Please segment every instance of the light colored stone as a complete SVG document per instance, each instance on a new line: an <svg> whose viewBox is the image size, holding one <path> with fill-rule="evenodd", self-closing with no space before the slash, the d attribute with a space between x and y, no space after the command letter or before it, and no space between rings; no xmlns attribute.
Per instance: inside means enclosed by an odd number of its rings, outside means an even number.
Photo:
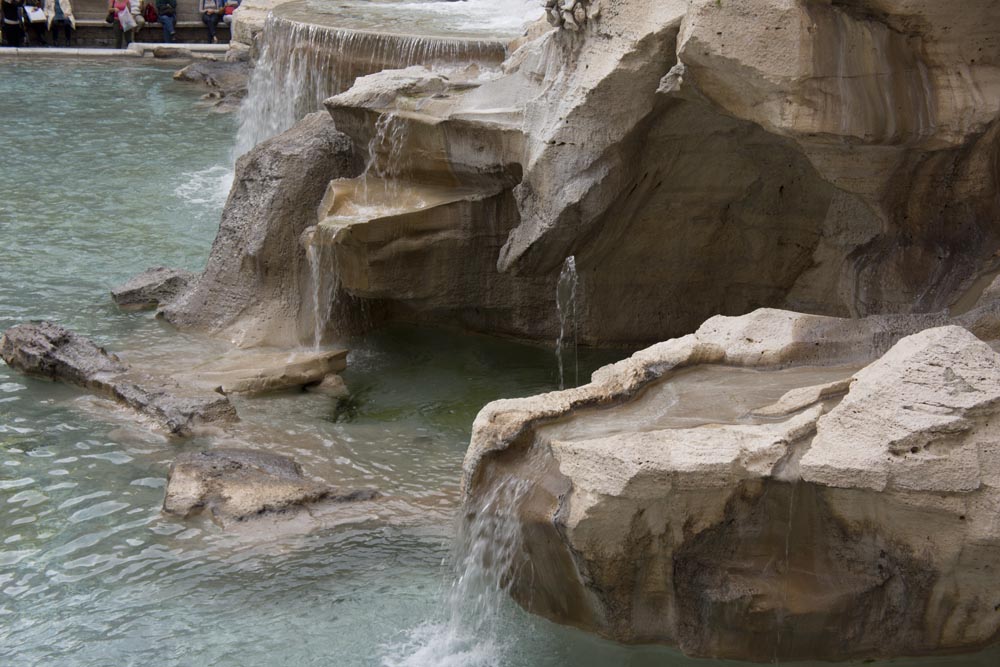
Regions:
<svg viewBox="0 0 1000 667"><path fill-rule="evenodd" d="M528 479L531 490L514 510L523 524L524 550L538 564L527 581L512 581L512 595L534 612L622 641L669 643L692 655L758 660L865 658L978 649L1000 636L995 599L979 594L1000 584L991 564L1000 554L1000 457L1000 355L963 328L914 317L843 320L764 310L739 318L712 318L694 335L662 343L595 373L591 384L562 392L492 403L478 414L465 464L464 487L470 516L484 510L477 503L506 479ZM724 417L726 405L701 408L715 418L687 428L681 416L662 421L679 408L675 398L700 389L688 384L702 368L735 381L740 368L759 368L757 405L741 418ZM809 383L768 401L764 391L774 382L803 381L838 369L826 366L795 377L788 365L824 361L868 365L833 382Z"/></svg>
<svg viewBox="0 0 1000 667"><path fill-rule="evenodd" d="M152 309L168 302L181 293L196 276L191 272L161 267L154 267L135 276L122 285L112 290L112 298L119 307L124 310L133 310Z"/></svg>
<svg viewBox="0 0 1000 667"><path fill-rule="evenodd" d="M170 467L163 506L164 512L186 518L204 510L208 511L214 520L225 526L246 520L279 514L291 516L310 505L321 502L336 503L366 501L377 497L377 492L368 489L341 491L305 477L299 464L289 457L255 450L222 448L180 454Z"/></svg>
<svg viewBox="0 0 1000 667"><path fill-rule="evenodd" d="M174 377L195 386L210 388L218 387L225 393L257 393L295 388L318 383L346 368L347 349L317 351L303 350L280 350L276 351L260 350L247 351L237 350L222 357L194 367L190 371Z"/></svg>

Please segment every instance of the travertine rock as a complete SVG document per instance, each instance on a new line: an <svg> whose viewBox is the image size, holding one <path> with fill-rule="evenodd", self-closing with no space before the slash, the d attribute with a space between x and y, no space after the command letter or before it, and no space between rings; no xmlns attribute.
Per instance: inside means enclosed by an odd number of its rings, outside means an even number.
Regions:
<svg viewBox="0 0 1000 667"><path fill-rule="evenodd" d="M112 290L111 295L116 304L124 310L132 310L153 309L170 301L186 288L196 275L190 272L162 267L154 267L135 276L122 285Z"/></svg>
<svg viewBox="0 0 1000 667"><path fill-rule="evenodd" d="M213 391L180 384L168 376L157 377L132 369L125 363L89 340L53 323L39 322L11 327L0 338L0 357L12 368L28 374L78 385L96 393L107 396L150 417L174 435L191 435L199 425L211 423L225 423L238 421L236 411L226 397Z"/></svg>
<svg viewBox="0 0 1000 667"><path fill-rule="evenodd" d="M238 160L235 179L205 271L189 289L161 311L167 320L179 327L222 335L240 346L272 345L284 347L311 340L312 332L309 274L305 251L298 240L306 228L317 223L317 208L331 178L355 175L360 169L349 141L337 132L327 114L317 113L306 117L290 131L264 142Z"/></svg>
<svg viewBox="0 0 1000 667"><path fill-rule="evenodd" d="M484 511L478 502L512 480L530 481L515 510L522 524L522 548L536 568L517 570L511 591L529 610L623 641L669 643L693 655L755 660L883 657L977 649L1000 638L1000 620L992 594L1000 582L992 565L1000 555L1000 527L994 519L1000 508L1000 355L963 328L951 325L925 329L928 320L913 316L849 321L761 310L741 318L712 318L696 334L657 345L595 374L591 385L568 391L490 404L477 416L463 479L469 513ZM759 369L743 401L752 408L741 415L711 397L728 372L735 383L747 367ZM789 368L790 363L865 363L878 357L858 372L839 367ZM676 397L692 396L704 418L687 415ZM773 400L789 382L806 383ZM698 378L711 371L708 394Z"/></svg>
<svg viewBox="0 0 1000 667"><path fill-rule="evenodd" d="M209 94L220 101L214 105L221 110L234 111L246 95L249 81L250 65L248 61L235 59L231 60L227 57L225 61L215 61L199 60L176 72L172 77L176 80L201 84L213 91Z"/></svg>
<svg viewBox="0 0 1000 667"><path fill-rule="evenodd" d="M243 449L214 449L180 454L170 467L163 506L164 512L186 518L207 509L214 519L224 526L234 522L280 513L291 514L317 502L349 502L371 500L379 495L371 489L341 491L305 477L300 466L292 458L266 452Z"/></svg>
<svg viewBox="0 0 1000 667"><path fill-rule="evenodd" d="M380 297L380 305L409 318L458 321L472 327L531 338L553 338L553 320L508 317L509 326L465 316L477 301L488 311L553 308L553 281L567 255L576 257L581 340L593 343L640 343L688 333L713 314L740 314L764 305L838 316L939 311L960 300L983 274L995 269L1000 234L992 223L1000 213L995 175L997 109L986 101L1000 84L1000 48L992 37L1000 17L993 4L977 0L957 13L931 1L857 0L833 3L624 0L605 4L599 21L588 20L586 31L552 30L525 43L505 62L503 77L481 79L433 93L416 92L401 73L373 74L327 104L339 127L360 145L369 143L379 114L397 113L413 138L401 155L423 165L428 155L442 163L518 174L515 217L500 224L483 221L481 232L501 230L505 241L496 256L495 283L510 275L525 280L499 305L477 288L467 290L468 304L431 309L410 302L408 293ZM564 11L580 4L550 3L549 17L562 25ZM451 253L456 259L473 244L465 240ZM458 285L464 272L456 272L448 280Z"/></svg>

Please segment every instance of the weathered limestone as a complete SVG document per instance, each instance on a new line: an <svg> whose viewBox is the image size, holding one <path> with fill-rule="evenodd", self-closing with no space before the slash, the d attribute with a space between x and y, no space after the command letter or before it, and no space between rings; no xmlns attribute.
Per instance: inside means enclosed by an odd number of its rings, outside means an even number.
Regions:
<svg viewBox="0 0 1000 667"><path fill-rule="evenodd" d="M390 316L452 322L529 338L554 337L554 320L506 317L506 326L466 316L477 306L503 312L552 308L554 278L567 255L577 257L581 340L593 343L641 343L689 332L713 314L741 314L763 304L837 316L938 311L947 308L997 267L997 183L994 174L997 108L986 101L1000 82L1000 51L990 36L1000 17L990 3L974 2L956 17L935 3L858 0L844 3L673 1L603 3L582 29L551 31L524 43L505 63L503 77L459 78L401 70L364 77L326 104L340 128L362 147L377 137L378 118L394 115L406 139L399 155L422 168L436 162L435 173L507 172L520 180L510 191L517 211L465 226L451 251L456 267L486 233L504 236L490 280L505 284L498 304L477 285L465 291L467 303L430 308L405 291L379 299ZM558 2L559 23L574 4ZM350 286L347 293L367 300L365 290ZM440 277L457 285L465 271ZM412 256L431 251L408 244Z"/></svg>
<svg viewBox="0 0 1000 667"><path fill-rule="evenodd" d="M527 559L539 565L511 586L514 596L530 610L625 642L667 642L693 655L755 660L883 657L977 649L1000 638L1000 618L992 592L1000 582L992 565L1000 555L1000 458L997 450L1000 404L1000 355L963 328L917 315L845 320L763 310L738 318L713 317L694 335L662 343L595 373L592 383L574 390L490 404L477 417L465 467L464 487L470 512L482 511L477 502L511 480L527 479L531 490L516 509ZM757 373L734 412L720 391L721 378L736 383L747 372ZM861 371L843 370L828 363L868 363ZM980 311L966 321L981 324L997 315Z"/></svg>
<svg viewBox="0 0 1000 667"><path fill-rule="evenodd" d="M119 307L124 310L136 310L153 309L165 304L174 299L180 292L184 291L196 276L191 272L161 267L154 267L135 276L119 287L114 288L111 292L112 298Z"/></svg>
<svg viewBox="0 0 1000 667"><path fill-rule="evenodd" d="M238 421L236 411L226 397L210 390L201 390L180 384L168 377L157 377L133 370L125 363L87 339L53 323L39 322L11 327L0 338L0 356L12 368L28 374L78 385L96 393L109 397L149 417L172 434L182 436L191 435L200 425Z"/></svg>
<svg viewBox="0 0 1000 667"><path fill-rule="evenodd" d="M312 351L304 350L251 351L237 351L205 363L193 366L190 371L174 376L195 386L220 389L225 393L256 393L294 388L317 384L327 381L330 386L336 381L331 379L346 368L347 350L342 349Z"/></svg>
<svg viewBox="0 0 1000 667"><path fill-rule="evenodd" d="M309 273L299 239L304 230L317 222L317 208L331 179L356 174L360 169L349 141L336 131L328 115L319 113L306 117L293 129L262 144L239 159L234 183L206 269L190 289L160 311L175 326L223 335L239 346L273 345L286 347L310 340L312 330Z"/></svg>
<svg viewBox="0 0 1000 667"><path fill-rule="evenodd" d="M265 515L283 514L291 515L319 502L338 503L373 500L378 492L368 489L344 492L305 477L299 464L289 457L246 449L213 449L179 454L170 468L163 507L164 512L186 518L204 510L208 511L214 520L224 526Z"/></svg>
<svg viewBox="0 0 1000 667"><path fill-rule="evenodd" d="M231 28L231 41L253 47L257 36L263 29L268 14L277 6L289 0L245 0L234 13Z"/></svg>
<svg viewBox="0 0 1000 667"><path fill-rule="evenodd" d="M201 60L194 62L175 73L172 77L176 80L202 84L211 90L205 98L217 100L213 106L219 111L235 111L246 95L249 82L250 70L249 62L241 60L232 60L214 61Z"/></svg>

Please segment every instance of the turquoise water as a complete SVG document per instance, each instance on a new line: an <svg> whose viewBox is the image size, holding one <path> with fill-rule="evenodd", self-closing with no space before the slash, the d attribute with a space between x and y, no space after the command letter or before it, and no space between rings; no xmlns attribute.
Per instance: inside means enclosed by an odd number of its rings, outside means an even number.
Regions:
<svg viewBox="0 0 1000 667"><path fill-rule="evenodd" d="M461 644L442 640L450 578L448 567L461 463L472 419L482 404L496 397L530 394L554 388L558 381L553 351L435 330L397 328L351 342L350 370L344 375L356 398L347 405L316 395L291 393L238 401L244 424L229 435L178 442L144 429L133 416L71 388L25 378L0 365L0 664L59 666L506 665L527 667L720 664L687 659L665 648L624 648L527 615L510 603L501 603L496 627ZM235 123L198 105L199 90L171 81L169 69L151 65L4 61L0 84L0 140L10 148L0 170L6 193L0 202L0 329L27 319L52 318L132 357L189 354L207 342L174 332L146 314L121 314L108 301L110 287L152 264L200 269L214 236L224 196ZM181 450L222 444L262 447L293 455L311 472L338 484L376 486L386 495L375 508L324 519L223 531L208 520L180 521L159 513L168 464ZM892 664L997 665L995 652L977 657ZM586 371L603 358L585 358Z"/></svg>

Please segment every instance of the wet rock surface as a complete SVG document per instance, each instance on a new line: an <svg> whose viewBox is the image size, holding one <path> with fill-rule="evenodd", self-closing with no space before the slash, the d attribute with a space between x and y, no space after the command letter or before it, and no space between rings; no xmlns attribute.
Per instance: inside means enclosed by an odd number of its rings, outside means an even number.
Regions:
<svg viewBox="0 0 1000 667"><path fill-rule="evenodd" d="M250 70L250 62L235 60L212 61L207 60L197 60L174 74L174 80L202 84L211 90L207 98L217 100L214 106L220 111L235 111L246 94L249 82Z"/></svg>
<svg viewBox="0 0 1000 667"><path fill-rule="evenodd" d="M154 267L135 276L122 285L112 290L112 298L117 305L124 310L136 310L153 309L170 301L183 291L196 276L191 272L163 267Z"/></svg>
<svg viewBox="0 0 1000 667"><path fill-rule="evenodd" d="M306 252L299 241L304 230L317 223L317 209L329 183L334 178L357 175L361 168L350 141L336 130L328 114L318 113L309 115L289 131L257 146L238 160L234 184L205 270L191 288L161 311L166 319L180 328L207 332L225 337L240 346L273 345L287 348L312 339L309 273Z"/></svg>
<svg viewBox="0 0 1000 667"><path fill-rule="evenodd" d="M204 510L209 512L213 519L224 525L266 515L292 514L318 503L345 503L374 500L379 494L372 489L340 490L305 477L299 464L289 457L255 450L221 448L180 454L170 468L163 507L165 512L186 518Z"/></svg>
<svg viewBox="0 0 1000 667"><path fill-rule="evenodd" d="M321 351L299 350L269 350L237 351L221 358L197 366L190 371L176 376L195 385L210 388L219 387L225 393L254 393L294 388L320 384L328 380L328 385L336 383L337 374L346 369L347 349L335 349ZM339 385L344 386L341 379Z"/></svg>
<svg viewBox="0 0 1000 667"><path fill-rule="evenodd" d="M757 660L872 658L978 649L1000 638L999 600L981 594L1000 585L993 563L1000 555L1000 530L992 518L1000 509L1000 355L971 332L944 317L902 316L846 320L764 310L738 318L714 317L692 335L662 343L595 373L591 384L569 391L491 403L477 417L465 467L464 487L470 509L512 480L529 480L532 491L518 500L524 550L532 562L546 563L512 585L512 593L527 609L620 641L669 643L692 655ZM697 426L663 425L676 407L661 390L676 384L681 395L698 369L713 369L716 383L730 373L759 369L761 391L776 377L802 366L817 369L818 379L774 398L745 396L750 409L738 419L726 422L723 406L700 406L719 417ZM966 322L986 336L995 312L973 314ZM831 363L853 363L864 367L830 381Z"/></svg>
<svg viewBox="0 0 1000 667"><path fill-rule="evenodd" d="M235 409L226 397L210 390L200 390L182 385L168 377L158 377L139 372L88 339L54 323L38 322L15 326L7 330L0 339L0 356L11 368L30 375L77 385L114 400L147 416L172 434L182 436L192 435L199 426L214 423L230 423L238 420Z"/></svg>

